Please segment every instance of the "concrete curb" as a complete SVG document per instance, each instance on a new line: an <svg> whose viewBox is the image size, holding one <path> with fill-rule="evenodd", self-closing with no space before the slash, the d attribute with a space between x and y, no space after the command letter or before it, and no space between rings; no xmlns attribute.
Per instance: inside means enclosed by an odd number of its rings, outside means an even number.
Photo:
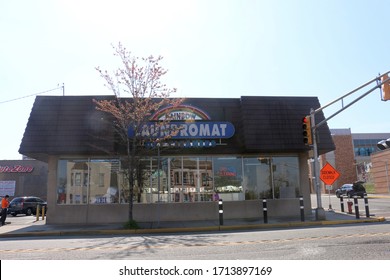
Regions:
<svg viewBox="0 0 390 280"><path fill-rule="evenodd" d="M319 221L295 222L277 223L266 224L244 225L213 226L197 227L164 228L148 229L129 229L87 230L43 231L12 233L6 233L0 234L0 238L25 237L34 237L57 236L71 236L94 235L121 235L144 234L171 233L205 232L231 231L240 230L271 229L294 227L326 226L333 225L350 224L383 222L387 220L383 217L376 218L363 219L349 220Z"/></svg>
<svg viewBox="0 0 390 280"><path fill-rule="evenodd" d="M372 196L368 195L368 199L379 199L377 198L384 199L390 199L390 196L388 195L374 195Z"/></svg>

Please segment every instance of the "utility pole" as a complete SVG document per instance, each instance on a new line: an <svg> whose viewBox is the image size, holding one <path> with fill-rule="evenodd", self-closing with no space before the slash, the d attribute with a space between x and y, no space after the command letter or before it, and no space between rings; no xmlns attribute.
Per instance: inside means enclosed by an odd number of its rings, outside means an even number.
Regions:
<svg viewBox="0 0 390 280"><path fill-rule="evenodd" d="M318 152L317 139L317 128L315 124L315 111L312 107L310 114L310 118L312 130L313 152L314 162L313 160L314 166L314 177L315 187L317 202L317 207L315 212L316 218L316 220L325 220L325 211L323 207L322 208L321 192L321 188L319 178L319 162L318 158L319 156Z"/></svg>
<svg viewBox="0 0 390 280"><path fill-rule="evenodd" d="M317 199L316 220L325 220L325 211L322 206L321 195L321 188L319 178L319 164L317 138L317 129L324 124L329 120L351 106L355 103L369 94L378 88L381 89L381 100L384 101L390 100L390 79L388 75L390 71L387 72L371 80L348 93L324 106L317 109L311 109L310 116L310 123L311 127L313 155L314 157L313 161L314 165L314 181ZM329 117L316 124L315 115L331 105L339 101L343 102L342 103L342 108L333 114ZM343 99L348 96L364 88L374 82L376 82L375 86L345 106L344 105Z"/></svg>

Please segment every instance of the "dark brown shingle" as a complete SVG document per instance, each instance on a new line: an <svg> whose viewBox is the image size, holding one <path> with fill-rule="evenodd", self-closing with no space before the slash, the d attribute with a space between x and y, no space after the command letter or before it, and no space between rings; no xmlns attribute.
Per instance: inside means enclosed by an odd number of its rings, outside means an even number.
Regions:
<svg viewBox="0 0 390 280"><path fill-rule="evenodd" d="M302 152L309 149L303 143L301 120L305 115L309 114L311 108L318 109L320 105L317 97L280 97L244 96L240 98L189 98L185 100L185 104L197 107L208 113L213 121L230 121L235 127L236 134L231 139L223 139L224 144L211 149L187 149L183 151L170 151L174 153L218 154L282 152ZM48 155L107 155L106 151L113 152L115 147L113 140L113 133L110 116L96 110L92 99L111 99L113 96L38 96L34 103L20 147L19 152L30 157L45 161ZM334 147L328 126L324 124L319 130L319 148L321 153L332 151ZM318 117L317 122L324 119L322 112Z"/></svg>

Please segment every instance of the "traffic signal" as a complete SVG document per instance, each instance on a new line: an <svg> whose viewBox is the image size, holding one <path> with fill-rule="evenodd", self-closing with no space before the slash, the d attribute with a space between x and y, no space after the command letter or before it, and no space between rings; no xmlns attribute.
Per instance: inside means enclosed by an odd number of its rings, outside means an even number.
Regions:
<svg viewBox="0 0 390 280"><path fill-rule="evenodd" d="M382 100L386 101L389 100L390 100L390 81L388 81L384 83L383 82L389 78L387 73L381 77L382 87Z"/></svg>
<svg viewBox="0 0 390 280"><path fill-rule="evenodd" d="M303 132L302 130L303 136L303 141L305 145L312 145L313 143L312 138L311 121L310 116L305 116L302 120L302 126Z"/></svg>
<svg viewBox="0 0 390 280"><path fill-rule="evenodd" d="M384 150L389 148L390 146L390 138L386 139L388 140L381 140L381 141L377 143L377 147L381 150Z"/></svg>

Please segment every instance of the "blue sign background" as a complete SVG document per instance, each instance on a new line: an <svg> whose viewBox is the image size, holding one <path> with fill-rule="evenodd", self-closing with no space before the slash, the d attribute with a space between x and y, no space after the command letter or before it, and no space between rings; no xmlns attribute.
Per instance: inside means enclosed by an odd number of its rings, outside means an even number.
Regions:
<svg viewBox="0 0 390 280"><path fill-rule="evenodd" d="M167 135L171 134L170 131L174 131L181 128L177 134L172 136L171 139L213 139L230 138L235 134L235 129L233 125L229 122L221 122L201 121L196 122L171 122L167 124L163 127L158 127L156 122L150 122L146 125L145 125L139 135L144 138L162 138ZM128 133L129 138L134 136L134 132L132 128L129 128Z"/></svg>

